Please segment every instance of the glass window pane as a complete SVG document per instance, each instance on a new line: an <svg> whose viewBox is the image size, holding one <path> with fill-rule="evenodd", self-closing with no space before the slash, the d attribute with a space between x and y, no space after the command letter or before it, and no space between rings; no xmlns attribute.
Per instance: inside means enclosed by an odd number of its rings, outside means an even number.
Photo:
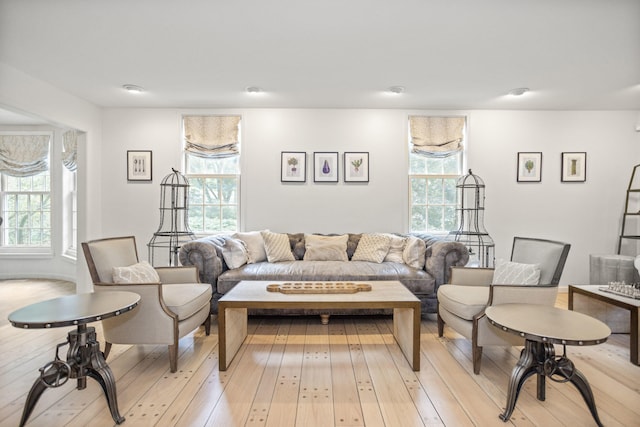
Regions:
<svg viewBox="0 0 640 427"><path fill-rule="evenodd" d="M413 204L425 204L427 201L427 180L424 178L411 178L411 200Z"/></svg>
<svg viewBox="0 0 640 427"><path fill-rule="evenodd" d="M422 231L427 230L426 215L426 206L413 206L411 210L411 230Z"/></svg>
<svg viewBox="0 0 640 427"><path fill-rule="evenodd" d="M457 179L443 179L444 193L444 204L450 204L455 205L457 196L456 193L456 187Z"/></svg>
<svg viewBox="0 0 640 427"><path fill-rule="evenodd" d="M220 208L217 206L211 206L209 207L205 207L204 229L205 231L212 230L220 230Z"/></svg>
<svg viewBox="0 0 640 427"><path fill-rule="evenodd" d="M427 180L427 196L429 204L443 204L443 196L442 179L433 179L431 178Z"/></svg>
<svg viewBox="0 0 640 427"><path fill-rule="evenodd" d="M204 204L220 204L220 189L219 187L220 183L218 179L214 179L208 178L205 185L204 192Z"/></svg>
<svg viewBox="0 0 640 427"><path fill-rule="evenodd" d="M437 231L444 231L444 211L442 206L429 206L427 210L428 224L428 230Z"/></svg>

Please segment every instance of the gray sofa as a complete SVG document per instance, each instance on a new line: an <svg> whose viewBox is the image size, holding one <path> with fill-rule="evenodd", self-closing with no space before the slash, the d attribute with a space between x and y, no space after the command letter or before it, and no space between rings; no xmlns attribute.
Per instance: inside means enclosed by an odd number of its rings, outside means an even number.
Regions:
<svg viewBox="0 0 640 427"><path fill-rule="evenodd" d="M214 235L201 238L184 243L179 250L179 260L182 265L193 265L198 268L201 282L210 284L213 288L213 297L211 303L211 314L217 314L217 300L242 280L289 281L360 281L397 280L402 283L421 300L422 314L436 313L437 307L436 295L439 286L448 282L451 266L465 266L469 258L467 248L461 243L446 240L442 237L414 233L402 235L392 235L397 242L397 237L401 237L422 251L419 256L424 258L424 267L419 268L400 262L387 261L373 262L353 259L363 234L348 234L346 249L347 254L343 261L331 260L307 260L304 254L307 250L304 233L286 234L291 252L291 260L278 262L260 261L247 263L235 268L229 268L225 259L229 259L229 245L237 243L239 233L231 235ZM387 314L381 311L344 310L334 311L328 314ZM304 310L276 314L321 314L316 311ZM333 237L338 235L320 235L316 234L308 238L309 242L317 236ZM253 310L251 314L267 314Z"/></svg>

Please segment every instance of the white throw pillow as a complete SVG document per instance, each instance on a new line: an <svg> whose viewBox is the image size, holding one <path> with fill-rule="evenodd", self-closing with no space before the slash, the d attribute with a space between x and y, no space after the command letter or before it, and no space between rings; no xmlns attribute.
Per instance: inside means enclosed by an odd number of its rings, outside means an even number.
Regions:
<svg viewBox="0 0 640 427"><path fill-rule="evenodd" d="M347 248L348 235L332 236L313 235L305 234L305 253L303 259L309 261L348 261Z"/></svg>
<svg viewBox="0 0 640 427"><path fill-rule="evenodd" d="M404 263L412 267L420 270L424 268L425 264L426 252L426 245L424 241L414 236L409 236L407 238L403 254Z"/></svg>
<svg viewBox="0 0 640 427"><path fill-rule="evenodd" d="M363 234L360 239L351 260L354 261L367 261L377 263L381 263L389 251L391 240L388 235L380 234Z"/></svg>
<svg viewBox="0 0 640 427"><path fill-rule="evenodd" d="M113 282L116 283L160 283L160 277L152 265L145 261L125 267L112 267Z"/></svg>
<svg viewBox="0 0 640 427"><path fill-rule="evenodd" d="M407 239L405 237L392 234L387 234L390 238L390 246L389 251L385 257L383 262L392 262L404 264L403 253Z"/></svg>
<svg viewBox="0 0 640 427"><path fill-rule="evenodd" d="M261 234L263 238L268 262L273 263L287 261L295 261L295 258L291 250L289 239L287 234L281 234L268 231L262 231Z"/></svg>
<svg viewBox="0 0 640 427"><path fill-rule="evenodd" d="M237 232L232 235L232 237L242 240L246 245L248 253L248 263L254 263L267 261L267 257L264 245L264 241L260 231L256 231L252 232Z"/></svg>
<svg viewBox="0 0 640 427"><path fill-rule="evenodd" d="M227 238L222 248L222 253L224 260L227 265L229 269L235 269L240 267L248 262L248 251L245 242L239 239L231 238Z"/></svg>
<svg viewBox="0 0 640 427"><path fill-rule="evenodd" d="M498 259L496 262L492 284L535 285L539 284L540 276L540 264L527 264L508 261Z"/></svg>

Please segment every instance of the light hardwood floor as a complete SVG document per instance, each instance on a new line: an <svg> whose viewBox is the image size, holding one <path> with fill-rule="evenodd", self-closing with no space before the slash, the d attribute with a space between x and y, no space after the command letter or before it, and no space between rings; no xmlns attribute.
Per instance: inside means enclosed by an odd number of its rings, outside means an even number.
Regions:
<svg viewBox="0 0 640 427"><path fill-rule="evenodd" d="M485 348L480 376L472 373L470 343L450 329L445 329L445 338L437 338L436 321L423 319L421 337L421 371L413 372L393 338L390 317L332 317L329 325L323 326L316 317L251 317L250 335L227 371L219 372L217 364L217 327L208 338L202 328L181 340L178 372L170 374L167 350L164 346L134 346L114 345L108 361L116 378L120 412L126 417L125 426L296 426L303 427L326 426L504 426L498 417L504 406L509 375L518 358L519 348ZM27 331L12 327L6 319L10 312L30 303L74 292L72 283L57 281L0 280L0 426L17 426L27 394L38 373L38 369L53 359L56 344L64 342L69 328ZM640 368L629 362L629 335L615 334L604 344L582 348L568 347L568 355L590 381L602 422L608 426L640 426ZM58 388L46 390L35 408L28 426L113 426L102 391L96 382L89 378L86 390L76 390L74 380ZM527 426L590 426L595 424L577 390L569 384L547 383L547 399L542 403L535 398L535 378L530 378L524 386L513 415L506 425ZM567 308L566 294L560 294L557 306ZM101 337L100 324L95 327Z"/></svg>

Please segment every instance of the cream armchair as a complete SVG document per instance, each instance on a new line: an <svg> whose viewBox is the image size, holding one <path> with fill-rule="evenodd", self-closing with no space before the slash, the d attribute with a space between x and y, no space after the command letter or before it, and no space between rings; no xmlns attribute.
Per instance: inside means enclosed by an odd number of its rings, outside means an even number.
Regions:
<svg viewBox="0 0 640 427"><path fill-rule="evenodd" d="M210 334L210 302L212 295L211 285L199 283L198 274L196 267L163 267L155 269L146 263L139 263L134 236L100 239L82 243L83 250L93 282L95 291L122 290L134 292L141 296L140 302L137 308L126 315L113 317L102 321L104 336L106 342L104 354L106 359L113 343L120 344L168 344L170 367L171 372L177 372L178 340L204 323L206 336Z"/></svg>
<svg viewBox="0 0 640 427"><path fill-rule="evenodd" d="M500 271L500 279L494 276L497 270L486 268L453 267L450 276L450 283L440 286L437 293L438 305L438 336L443 337L445 324L472 341L472 356L474 373L479 375L481 364L482 348L489 345L504 346L524 345L524 338L504 332L489 324L484 311L487 306L509 303L524 303L554 306L556 298L558 285L570 247L570 245L562 242L534 238L514 237L510 263L504 263L497 267ZM538 274L535 265L539 266L539 279L535 280ZM510 274L514 281L509 281Z"/></svg>

